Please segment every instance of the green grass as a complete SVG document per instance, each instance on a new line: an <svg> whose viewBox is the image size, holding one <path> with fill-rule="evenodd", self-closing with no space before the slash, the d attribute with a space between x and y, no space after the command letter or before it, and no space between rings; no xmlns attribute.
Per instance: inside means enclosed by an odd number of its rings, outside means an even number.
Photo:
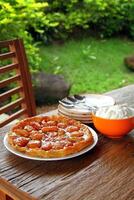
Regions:
<svg viewBox="0 0 134 200"><path fill-rule="evenodd" d="M62 45L40 46L40 53L42 60L41 66L43 70L49 73L54 73L63 74L68 81L72 83L71 93L77 93L92 92L92 93L96 92L101 93L117 88L133 83L134 83L134 72L133 72L126 68L123 62L124 58L128 55L134 54L134 42L127 40L128 39L115 38L104 40L92 38L84 38L80 40L74 40L74 39L67 41Z"/></svg>

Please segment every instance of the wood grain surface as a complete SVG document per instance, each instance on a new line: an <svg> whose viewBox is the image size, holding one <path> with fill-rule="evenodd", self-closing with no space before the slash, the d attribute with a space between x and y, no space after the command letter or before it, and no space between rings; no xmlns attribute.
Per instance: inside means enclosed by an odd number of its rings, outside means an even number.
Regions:
<svg viewBox="0 0 134 200"><path fill-rule="evenodd" d="M0 134L0 189L4 189L10 196L16 200L29 200L33 199L50 200L117 200L134 200L134 130L124 138L116 140L109 139L99 134L99 141L95 148L81 156L72 159L61 161L55 161L47 162L27 160L16 156L8 152L5 148L2 142L5 134L10 127L8 127L1 129ZM108 95L113 96L118 103L127 103L134 108L134 84L126 87L107 93Z"/></svg>

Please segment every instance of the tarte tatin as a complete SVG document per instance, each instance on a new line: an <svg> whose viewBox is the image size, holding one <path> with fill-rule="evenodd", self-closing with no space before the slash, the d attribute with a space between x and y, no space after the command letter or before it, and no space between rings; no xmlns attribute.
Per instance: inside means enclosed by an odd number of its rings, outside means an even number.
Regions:
<svg viewBox="0 0 134 200"><path fill-rule="evenodd" d="M18 151L31 156L34 157L49 158L64 157L71 154L76 153L80 151L86 147L91 145L94 141L92 134L87 126L78 121L66 117L60 116L37 116L29 118L28 118L21 121L12 127L11 131L8 134L8 142L12 147Z"/></svg>

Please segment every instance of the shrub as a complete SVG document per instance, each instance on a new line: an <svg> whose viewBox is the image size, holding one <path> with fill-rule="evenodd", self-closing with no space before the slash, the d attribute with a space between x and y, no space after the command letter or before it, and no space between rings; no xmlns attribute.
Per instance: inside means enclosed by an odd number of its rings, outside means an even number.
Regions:
<svg viewBox="0 0 134 200"><path fill-rule="evenodd" d="M77 27L90 30L93 27L98 31L101 36L110 36L116 33L123 31L128 32L126 33L134 38L134 0L78 0L70 0L66 1L62 0L47 0L48 4L48 8L44 11L46 16L50 23L53 23L53 26L45 26L44 28L47 34L48 39L49 37L55 38L65 38Z"/></svg>
<svg viewBox="0 0 134 200"><path fill-rule="evenodd" d="M48 23L48 20L46 20L46 17L43 11L46 6L47 8L48 3L36 3L35 0L28 0L30 1L22 0L1 0L0 3L0 40L4 40L16 38L23 38L27 53L29 62L30 65L32 70L39 69L39 65L40 59L38 53L38 47L37 49L35 42L33 45L33 39L29 33L28 31L31 26L36 30L36 32L42 33L42 27L44 27L44 25Z"/></svg>
<svg viewBox="0 0 134 200"><path fill-rule="evenodd" d="M130 36L134 39L134 0L66 0L68 1L62 0L0 0L0 40L10 39L18 37L23 38L27 52L29 62L32 70L41 70L39 54L38 53L37 42L35 43L34 39L40 39L40 38L46 42L50 40L61 39L65 39L75 30L81 29L84 30L90 30L94 29L98 32L101 37L110 36L116 33L124 31Z"/></svg>

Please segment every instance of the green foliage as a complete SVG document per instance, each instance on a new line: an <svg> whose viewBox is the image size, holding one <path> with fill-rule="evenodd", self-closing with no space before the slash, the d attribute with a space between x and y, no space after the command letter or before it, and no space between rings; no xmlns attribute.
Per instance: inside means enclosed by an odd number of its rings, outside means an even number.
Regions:
<svg viewBox="0 0 134 200"><path fill-rule="evenodd" d="M60 39L65 39L73 33L79 30L95 30L102 37L109 36L123 31L133 38L134 38L134 0L65 0L4 0L0 0L0 40L3 40L15 38L23 38L27 52L29 62L32 70L41 70L39 52L38 53L37 43L33 40L40 38L45 41ZM59 66L57 71L61 70Z"/></svg>
<svg viewBox="0 0 134 200"><path fill-rule="evenodd" d="M46 16L49 21L54 26L44 27L48 37L53 37L54 39L63 37L63 39L67 37L71 32L73 32L76 27L89 30L93 28L98 32L99 32L101 37L108 36L110 36L116 33L123 31L128 32L126 33L134 38L134 0L67 0L69 1L61 0L48 0L44 2L48 2L48 8L45 12Z"/></svg>
<svg viewBox="0 0 134 200"><path fill-rule="evenodd" d="M24 42L27 52L28 58L30 65L32 68L32 70L38 69L40 60L38 53L38 49L34 43L33 45L33 40L31 35L30 35L28 31L30 27L34 27L32 28L36 30L36 32L42 33L42 27L44 27L44 25L48 24L48 21L44 13L44 8L48 6L48 3L38 3L37 4L35 0L0 0L0 40L4 40L16 38L23 38Z"/></svg>

